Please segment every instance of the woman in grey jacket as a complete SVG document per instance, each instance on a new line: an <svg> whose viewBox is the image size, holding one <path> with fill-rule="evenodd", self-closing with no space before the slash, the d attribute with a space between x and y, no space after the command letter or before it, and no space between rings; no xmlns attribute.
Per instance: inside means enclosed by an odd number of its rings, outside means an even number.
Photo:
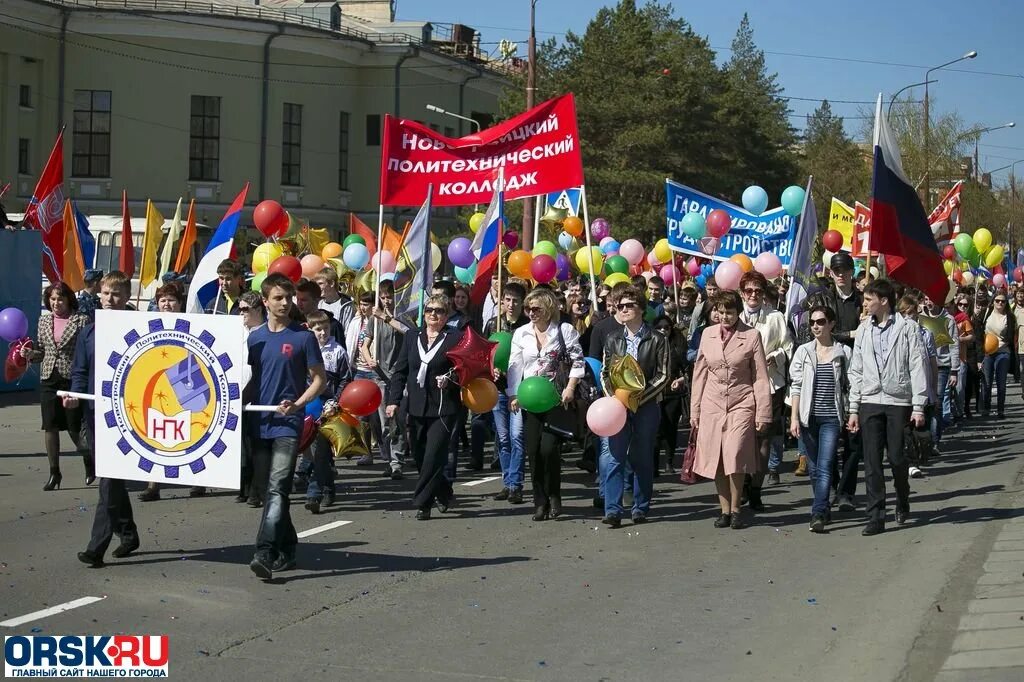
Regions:
<svg viewBox="0 0 1024 682"><path fill-rule="evenodd" d="M809 312L810 331L815 339L798 347L790 364L791 390L791 410L790 433L801 440L806 454L813 491L810 531L824 534L829 515L829 496L831 489L832 470L838 443L846 419L849 384L847 373L850 357L849 348L833 339L832 332L836 319L835 311L823 305L816 305Z"/></svg>

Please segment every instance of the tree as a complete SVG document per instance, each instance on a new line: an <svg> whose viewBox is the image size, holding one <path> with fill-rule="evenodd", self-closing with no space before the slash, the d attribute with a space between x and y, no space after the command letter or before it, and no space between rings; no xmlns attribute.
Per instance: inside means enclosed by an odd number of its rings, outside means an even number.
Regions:
<svg viewBox="0 0 1024 682"><path fill-rule="evenodd" d="M803 173L814 176L814 186L819 227L822 231L827 228L831 196L852 205L855 200L868 201L871 167L870 156L865 157L865 153L845 132L843 118L833 114L831 106L826 99L814 112L806 117L807 124L804 134L803 154L801 164Z"/></svg>

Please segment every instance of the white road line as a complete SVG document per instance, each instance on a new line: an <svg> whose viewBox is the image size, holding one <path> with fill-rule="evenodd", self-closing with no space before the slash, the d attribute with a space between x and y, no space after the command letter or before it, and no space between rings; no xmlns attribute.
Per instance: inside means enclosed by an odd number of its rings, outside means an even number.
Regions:
<svg viewBox="0 0 1024 682"><path fill-rule="evenodd" d="M470 487L479 485L501 479L501 476L491 476L480 479L463 483L461 485L465 487Z"/></svg>
<svg viewBox="0 0 1024 682"><path fill-rule="evenodd" d="M60 604L55 606L1 622L0 626L5 627L15 627L32 621L41 619L106 599L106 597L100 597L88 596Z"/></svg>
<svg viewBox="0 0 1024 682"><path fill-rule="evenodd" d="M323 532L344 526L352 523L352 521L343 520L339 521L336 521L300 532L297 535L298 538L304 538Z"/></svg>

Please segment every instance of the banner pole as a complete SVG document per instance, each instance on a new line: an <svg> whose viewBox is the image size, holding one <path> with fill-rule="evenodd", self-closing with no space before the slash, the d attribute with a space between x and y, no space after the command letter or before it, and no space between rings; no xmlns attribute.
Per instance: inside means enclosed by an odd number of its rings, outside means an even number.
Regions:
<svg viewBox="0 0 1024 682"><path fill-rule="evenodd" d="M540 224L541 208L542 201L546 210L546 196L542 195L537 195L533 203L535 211L534 212L534 221L533 238L532 243L528 245L529 249L527 250L532 251L538 240L538 236ZM524 250L527 246L524 242Z"/></svg>
<svg viewBox="0 0 1024 682"><path fill-rule="evenodd" d="M675 261L676 255L673 251L672 258L674 271L673 274L673 283L675 306L676 313L675 314L675 322L677 326L680 321L679 289L679 283L678 283L680 268L675 267Z"/></svg>
<svg viewBox="0 0 1024 682"><path fill-rule="evenodd" d="M581 195L580 197L583 215L585 240L587 251L587 256L590 261L589 275L590 283L591 310L596 312L597 306L596 285L595 274L593 270L594 263L591 248L591 240L590 225L585 185L581 184L580 189Z"/></svg>
<svg viewBox="0 0 1024 682"><path fill-rule="evenodd" d="M378 226L377 245L377 253L379 254L383 249L384 208L384 204L379 204ZM380 306L380 276L379 267L375 272L375 309ZM382 259L378 258L379 263ZM355 302L358 306L358 301Z"/></svg>

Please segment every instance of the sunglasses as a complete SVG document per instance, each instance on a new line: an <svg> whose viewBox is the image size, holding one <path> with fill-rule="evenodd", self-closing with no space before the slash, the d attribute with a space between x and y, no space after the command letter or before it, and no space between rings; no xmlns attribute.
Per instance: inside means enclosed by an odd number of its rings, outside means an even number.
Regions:
<svg viewBox="0 0 1024 682"><path fill-rule="evenodd" d="M447 310L442 308L436 307L426 307L424 310L425 314L444 315L447 313Z"/></svg>
<svg viewBox="0 0 1024 682"><path fill-rule="evenodd" d="M250 306L239 306L239 311L243 313L251 311L253 308Z"/></svg>
<svg viewBox="0 0 1024 682"><path fill-rule="evenodd" d="M1000 303L1004 304L1008 302L1007 301L1006 299L995 299L994 302L996 303Z"/></svg>
<svg viewBox="0 0 1024 682"><path fill-rule="evenodd" d="M970 305L966 302L958 302L957 305L957 307L964 308L968 307Z"/></svg>
<svg viewBox="0 0 1024 682"><path fill-rule="evenodd" d="M810 320L810 326L825 326L827 323L827 318L816 318Z"/></svg>
<svg viewBox="0 0 1024 682"><path fill-rule="evenodd" d="M630 309L639 307L637 303L633 302L628 302L622 303L617 304L616 309L619 311L625 311Z"/></svg>
<svg viewBox="0 0 1024 682"><path fill-rule="evenodd" d="M545 311L543 308L538 306L532 306L526 308L527 313L534 314L539 314Z"/></svg>
<svg viewBox="0 0 1024 682"><path fill-rule="evenodd" d="M764 294L764 289L760 288L745 288L742 292L748 295L752 295L756 294L760 295Z"/></svg>

